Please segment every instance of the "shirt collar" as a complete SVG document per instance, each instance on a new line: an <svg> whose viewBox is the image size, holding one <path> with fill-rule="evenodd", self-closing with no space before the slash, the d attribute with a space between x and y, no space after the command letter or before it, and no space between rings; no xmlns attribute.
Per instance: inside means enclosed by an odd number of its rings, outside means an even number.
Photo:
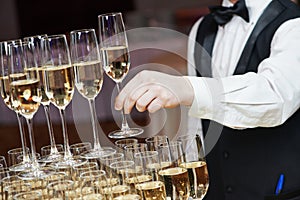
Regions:
<svg viewBox="0 0 300 200"><path fill-rule="evenodd" d="M248 9L250 21L250 23L252 22L256 22L261 14L264 10L269 4L272 0L245 0L246 5ZM222 6L226 6L226 7L234 5L228 0L223 0L222 5Z"/></svg>

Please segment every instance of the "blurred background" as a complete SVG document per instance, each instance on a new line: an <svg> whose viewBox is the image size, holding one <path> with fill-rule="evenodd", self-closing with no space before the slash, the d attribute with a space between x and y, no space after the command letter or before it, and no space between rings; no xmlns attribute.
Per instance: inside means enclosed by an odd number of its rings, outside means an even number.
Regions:
<svg viewBox="0 0 300 200"><path fill-rule="evenodd" d="M0 40L5 40L45 33L50 34L66 33L71 30L90 27L97 28L97 16L103 13L120 11L124 14L127 27L131 28L143 26L161 26L170 27L181 30L187 31L190 25L200 16L204 13L203 9L206 9L207 5L216 4L219 0L188 0L184 1L180 0L128 0L124 1L118 0L103 1L97 0L87 0L89 1L79 0L66 1L58 0L45 1L33 0L0 0Z"/></svg>

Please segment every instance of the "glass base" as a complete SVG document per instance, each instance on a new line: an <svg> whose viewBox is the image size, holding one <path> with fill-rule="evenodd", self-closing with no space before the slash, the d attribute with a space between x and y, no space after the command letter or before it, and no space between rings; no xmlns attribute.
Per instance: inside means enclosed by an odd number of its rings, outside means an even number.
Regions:
<svg viewBox="0 0 300 200"><path fill-rule="evenodd" d="M85 158L86 159L95 159L100 157L104 155L111 155L117 152L116 151L116 150L110 147L102 147L102 148L98 150L99 149L94 149L87 151L82 154L81 153L81 157Z"/></svg>
<svg viewBox="0 0 300 200"><path fill-rule="evenodd" d="M46 169L40 169L40 167L36 167L38 168L32 168L31 170L23 171L17 174L19 175L17 175L20 179L27 180L38 179L42 179L56 172L54 170Z"/></svg>
<svg viewBox="0 0 300 200"><path fill-rule="evenodd" d="M87 160L83 158L71 158L73 157L67 159L63 159L55 163L53 163L54 167L57 168L66 168L74 166L83 164L87 162Z"/></svg>
<svg viewBox="0 0 300 200"><path fill-rule="evenodd" d="M9 170L15 172L27 171L31 169L32 167L31 163L29 162L25 162L23 163L23 162L9 167Z"/></svg>
<svg viewBox="0 0 300 200"><path fill-rule="evenodd" d="M108 137L115 139L119 139L133 137L137 136L143 133L144 131L143 129L139 128L131 128L125 131L119 130L117 130L112 132L108 134Z"/></svg>
<svg viewBox="0 0 300 200"><path fill-rule="evenodd" d="M23 163L23 162L9 167L9 170L15 172L30 171L31 171L33 167L31 162L25 162ZM45 163L38 163L39 167L42 167L46 165Z"/></svg>
<svg viewBox="0 0 300 200"><path fill-rule="evenodd" d="M58 154L47 155L38 160L40 162L48 163L55 162L56 162L63 159L63 155L58 153Z"/></svg>

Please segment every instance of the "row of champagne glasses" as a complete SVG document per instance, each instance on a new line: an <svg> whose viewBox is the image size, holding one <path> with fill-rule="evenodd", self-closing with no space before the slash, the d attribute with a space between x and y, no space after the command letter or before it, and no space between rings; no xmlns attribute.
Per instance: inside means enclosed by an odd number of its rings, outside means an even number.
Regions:
<svg viewBox="0 0 300 200"><path fill-rule="evenodd" d="M12 107L18 111L26 120L29 135L31 150L31 154L30 171L23 172L22 176L27 177L37 177L46 175L47 172L40 171L39 163L38 162L36 156L35 142L34 137L32 120L39 107L41 98L39 83L40 81L38 73L35 59L33 51L35 47L27 42L16 41L8 44L9 59L8 60L9 65L8 68L8 81Z"/></svg>
<svg viewBox="0 0 300 200"><path fill-rule="evenodd" d="M50 141L50 152L51 152L47 157L43 157L43 162L52 162L60 158L61 158L61 154L59 154L56 144L50 116L50 100L46 94L45 90L44 75L42 68L43 64L42 55L41 56L42 50L42 37L47 37L46 33L43 35L39 35L27 37L24 38L24 41L27 42L33 46L34 46L34 48L33 52L38 69L40 81L41 103L44 109L48 130Z"/></svg>
<svg viewBox="0 0 300 200"><path fill-rule="evenodd" d="M127 74L130 66L130 59L128 51L128 43L124 25L121 13L111 13L109 14L99 15L98 19L99 21L99 34L103 63L106 74L114 80L117 84L118 92L120 89L120 84ZM77 54L74 57L74 61L80 65L76 68L84 69L88 67L79 67L83 63L87 64L85 60L92 59L92 64L99 61L99 56L97 44L95 34L92 32L73 31L71 34L71 45L73 44L77 50L72 51L73 54ZM122 127L120 131L115 131L109 134L110 137L117 138L131 137L143 133L143 129L137 128L129 128L125 114L122 112ZM94 97L89 96L92 94L84 94L81 92L85 98L88 98L91 111L95 144L95 150L100 149L97 136L98 136L95 124L95 112ZM98 80L101 75L99 68L95 73L94 81L100 81L94 85L97 87L92 90L96 95L102 89L98 86L103 82ZM80 92L81 86L85 87L82 81L76 85ZM91 46L84 44L80 44L83 42L87 42L93 46ZM79 77L83 73L76 73ZM100 66L92 66L96 68ZM52 144L55 146L53 141ZM85 48L85 53L83 50Z"/></svg>
<svg viewBox="0 0 300 200"><path fill-rule="evenodd" d="M101 90L103 78L100 63L100 57L98 45L94 29L88 30L72 31L70 35L71 37L71 51L72 63L65 35L46 36L48 35L29 37L24 39L28 47L24 47L25 43L20 44L19 51L19 58L23 58L24 64L20 69L23 74L27 73L33 76L30 81L34 80L36 93L33 97L31 102L25 101L31 105L32 109L28 110L13 106L18 113L23 114L29 127L29 132L31 144L32 154L35 155L35 149L32 125L32 118L38 108L40 101L44 105L47 121L52 151L52 153L48 158L44 158L45 162L51 162L60 157L56 148L55 141L49 115L49 100L59 109L62 122L62 126L64 141L64 162L60 163L68 165L78 161L73 160L69 150L68 137L66 126L65 113L65 108L71 101L74 91L74 64L75 68L76 86L79 91L89 102L93 127L94 143L94 150L88 156L96 156L104 153L101 148L96 127L95 98ZM130 66L127 40L121 13L105 15L99 15L99 29L105 31L100 31L101 45L101 49L105 71L118 83L120 83L127 73ZM143 133L143 129L130 129L127 124L125 115L123 114L122 130L109 135L113 138L115 133L118 138L133 136ZM23 94L16 94L11 103L24 100ZM9 45L11 49L10 57L13 61L13 55L12 50L16 41L11 41ZM10 69L12 69L20 63L10 62ZM14 83L10 83L11 91L15 88ZM9 80L13 80L14 75L12 73ZM34 157L32 164L37 165ZM30 49L22 53L25 48ZM32 66L27 66L29 61ZM30 90L24 89L23 93ZM39 73L35 73L37 68ZM22 133L22 142L24 137ZM24 150L24 156L26 155Z"/></svg>
<svg viewBox="0 0 300 200"><path fill-rule="evenodd" d="M8 77L9 69L9 61L10 59L8 45L10 43L14 44L15 43L20 43L21 41L22 40L18 40L14 41L9 41L1 42L0 45L0 61L1 67L0 74L1 88L0 86L1 91L1 95L3 99L6 106L10 109L16 113L18 123L19 127L20 136L23 154L23 163L17 166L15 166L15 170L23 170L30 167L29 161L30 162L28 153L25 149L27 145L26 144L25 134L22 121L22 116L18 109L14 105L11 100L11 94L9 84L9 75Z"/></svg>
<svg viewBox="0 0 300 200"><path fill-rule="evenodd" d="M128 72L130 64L127 40L121 13L114 13L99 16L99 28L100 48L98 48L94 29L75 31L70 32L70 51L65 35L45 36L40 37L42 65L39 67L34 51L38 47L32 42L23 42L18 41L8 42L9 56L8 55L9 65L7 72L10 103L15 111L26 118L31 146L31 154L30 171L22 170L19 176L29 179L34 178L44 179L52 174L53 170L40 165L37 160L32 125L32 119L38 108L42 98L40 87L40 81L44 86L45 94L52 104L59 109L61 118L64 141L64 156L52 164L54 171L64 170L88 163L82 158L95 159L117 155L114 151L108 151L100 146L97 130L94 126L96 121L94 100L102 88L102 72L100 66L93 68L103 61L104 70L117 84L118 91L120 88L120 84ZM190 195L201 199L208 187L208 177L204 160L200 160L199 149L195 160L189 160L193 164L189 164L186 156L182 156L190 146L178 147L177 143L170 145L169 140L153 146L152 152L142 154L134 153L125 155L131 155L131 159L123 162L111 162L105 173L109 171L119 174L125 166L137 165L140 156L148 158L150 154L159 160L159 169L152 167L155 177L163 177L166 197L186 199ZM78 90L89 102L92 118L94 141L94 148L78 159L71 154L66 126L65 109L71 101L74 93L75 85ZM123 121L121 130L108 135L113 138L120 138L138 135L142 133L143 129L130 129L126 121L126 117L123 112ZM176 185L168 186L165 179L175 183L177 178L183 181L184 188ZM189 180L189 174L199 174L199 170L203 180ZM136 189L146 191L148 187L134 185ZM124 179L130 177L121 176L123 179L119 181L119 185L130 181ZM159 182L155 187L159 186L160 191L164 190ZM112 181L111 173L107 173L108 179ZM151 163L148 159L140 163ZM127 150L133 148L126 144ZM163 151L165 146L167 150L165 155ZM108 189L108 193L113 193L112 189ZM125 184L125 189L132 186ZM129 174L130 170L126 170L126 174ZM183 146L183 138L180 145ZM192 141L198 141L195 137ZM121 155L125 152L117 152ZM195 184L192 188L189 184Z"/></svg>
<svg viewBox="0 0 300 200"><path fill-rule="evenodd" d="M98 157L103 154L109 153L110 149L105 149L101 147L97 127L97 118L95 104L95 98L97 97L101 90L103 82L103 73L100 56L100 52L97 41L96 35L94 29L88 29L82 30L72 31L70 34L71 42L70 46L71 50L71 57L75 71L75 83L76 87L79 92L84 98L88 100L90 111L92 126L94 142L94 146L91 151L86 153L86 157Z"/></svg>
<svg viewBox="0 0 300 200"><path fill-rule="evenodd" d="M115 177L121 177L122 188L130 191L134 191L144 199L203 199L208 189L209 183L209 178L205 158L204 150L200 135L184 135L179 137L177 141L169 141L166 136L157 136L145 139L145 143L140 143L135 139L128 139L115 141L118 148L118 152L114 154L100 157L100 162L106 166L104 169L109 176L108 182L113 183L117 182Z"/></svg>
<svg viewBox="0 0 300 200"><path fill-rule="evenodd" d="M40 42L24 42L20 41L8 42L7 66L2 64L2 71L5 78L1 79L3 84L3 88L9 88L2 93L10 97L10 100L7 101L7 105L11 105L14 110L24 116L27 122L31 147L31 154L32 160L24 167L18 167L17 170L20 171L30 167L33 173L27 173L26 176L39 176L43 173L39 169L39 165L35 156L36 154L32 123L32 118L37 111L42 99L47 106L49 100L59 109L62 122L64 141L64 147L65 151L63 159L58 162L59 165L69 165L82 161L73 159L69 149L68 137L66 129L65 113L64 112L66 107L71 101L74 91L74 73L71 61L68 47L65 35L58 35L56 36L34 37ZM55 148L50 157L47 158L47 161L53 161L60 156ZM55 147L55 143L51 126L48 126L50 135L51 147ZM37 52L38 46L41 42L41 52ZM24 137L22 132L22 142ZM27 151L23 151L25 156ZM42 92L40 89L42 84ZM40 61L40 66L37 66ZM23 147L24 150L25 143Z"/></svg>
<svg viewBox="0 0 300 200"><path fill-rule="evenodd" d="M135 139L118 140L116 143L117 148L115 152L109 155L103 155L95 159L90 159L86 162L64 168L57 168L52 164L42 167L42 170L53 171L47 176L32 180L26 180L17 178L11 171L5 172L0 163L1 187L3 199L8 195L14 195L28 190L30 185L32 189L39 192L43 199L51 199L56 192L56 198L65 199L143 199L147 200L152 199L203 199L207 191L209 183L208 173L203 150L201 139L198 135L185 135L180 137L175 141L169 141L166 136L156 136L145 140L146 143L140 143ZM25 187L14 187L15 183L20 184ZM16 189L13 191L9 191L12 187ZM53 185L60 185L54 189ZM79 154L83 155L86 153L82 152Z"/></svg>

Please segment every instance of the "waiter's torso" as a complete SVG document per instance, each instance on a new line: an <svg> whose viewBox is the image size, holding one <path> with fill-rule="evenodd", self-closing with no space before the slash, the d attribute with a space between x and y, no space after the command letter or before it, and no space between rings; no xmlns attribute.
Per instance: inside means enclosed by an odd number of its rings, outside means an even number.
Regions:
<svg viewBox="0 0 300 200"><path fill-rule="evenodd" d="M270 128L258 128L242 130L235 130L230 128L224 127L217 143L207 157L210 179L210 184L209 191L206 197L207 200L221 200L225 199L236 200L258 200L266 198L275 199L295 200L300 198L300 171L298 170L300 165L300 112L299 110L281 126ZM261 61L270 56L270 48L273 36L280 25L286 21L300 16L300 8L289 0L273 0L258 21L249 38L242 53L234 72L234 75L243 74L249 72L257 72L258 65ZM215 37L218 29L213 20L212 15L207 15L202 21L198 29L197 38L197 42L204 47L207 52L211 55L215 40ZM211 76L211 69L206 67L210 62L201 52L200 46L195 45L195 60L198 76ZM274 192L278 178L281 173L285 174L284 190L281 196L273 197ZM210 121L203 121L204 134L209 130ZM215 126L222 126L217 124L213 122Z"/></svg>

